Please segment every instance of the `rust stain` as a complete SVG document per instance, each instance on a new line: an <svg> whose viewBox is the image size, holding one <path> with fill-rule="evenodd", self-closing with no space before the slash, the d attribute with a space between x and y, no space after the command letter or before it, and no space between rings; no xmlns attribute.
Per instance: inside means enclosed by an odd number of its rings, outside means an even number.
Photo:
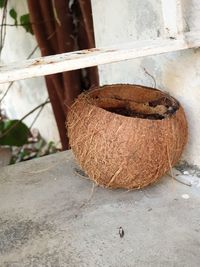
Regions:
<svg viewBox="0 0 200 267"><path fill-rule="evenodd" d="M43 62L39 60L35 60L35 62L31 64L32 66L37 65L39 65Z"/></svg>
<svg viewBox="0 0 200 267"><path fill-rule="evenodd" d="M89 54L89 53L101 51L101 49L95 48L90 48L92 49L87 49L80 51L75 52L74 54L79 55ZM39 60L35 60L30 66L36 66L46 64L53 64L57 62L52 61L46 62L48 61L41 60L37 59ZM114 51L116 50L108 50L109 52ZM69 60L73 60L73 58L68 58L70 59L66 59Z"/></svg>
<svg viewBox="0 0 200 267"><path fill-rule="evenodd" d="M102 51L100 49L96 48L90 48L92 49L87 49L80 51L76 52L76 54L89 54L87 53Z"/></svg>
<svg viewBox="0 0 200 267"><path fill-rule="evenodd" d="M56 62L52 61L46 62L42 60L35 60L35 62L30 65L33 66L34 66L46 64L52 64Z"/></svg>

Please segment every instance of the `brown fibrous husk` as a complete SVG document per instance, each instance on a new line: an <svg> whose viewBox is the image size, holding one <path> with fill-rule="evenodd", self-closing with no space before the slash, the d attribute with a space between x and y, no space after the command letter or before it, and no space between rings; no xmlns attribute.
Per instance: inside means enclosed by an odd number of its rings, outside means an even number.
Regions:
<svg viewBox="0 0 200 267"><path fill-rule="evenodd" d="M67 120L68 134L71 147L79 164L88 176L98 184L106 187L131 189L144 187L156 181L166 173L179 159L187 141L188 132L187 123L184 111L182 107L177 100L162 91L155 89L137 85L108 85L100 88L96 88L80 95L69 110Z"/></svg>

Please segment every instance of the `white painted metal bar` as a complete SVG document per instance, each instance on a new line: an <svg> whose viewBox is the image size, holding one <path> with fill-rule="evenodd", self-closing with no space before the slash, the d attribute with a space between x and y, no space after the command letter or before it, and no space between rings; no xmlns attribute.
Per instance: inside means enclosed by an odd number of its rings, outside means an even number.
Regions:
<svg viewBox="0 0 200 267"><path fill-rule="evenodd" d="M162 9L164 24L165 36L168 37L177 37L178 35L183 33L184 29L183 23L182 8L182 0L161 0L162 2Z"/></svg>
<svg viewBox="0 0 200 267"><path fill-rule="evenodd" d="M37 59L26 60L23 62L12 63L12 64L0 67L0 83L4 83L23 79L41 76L67 71L88 67L95 66L102 64L110 63L142 57L165 53L175 51L192 48L200 47L200 32L190 32L182 36L177 39L161 39L141 41L137 41L129 44L125 44L118 46L96 49L85 50L68 53L54 55L52 56L36 58Z"/></svg>

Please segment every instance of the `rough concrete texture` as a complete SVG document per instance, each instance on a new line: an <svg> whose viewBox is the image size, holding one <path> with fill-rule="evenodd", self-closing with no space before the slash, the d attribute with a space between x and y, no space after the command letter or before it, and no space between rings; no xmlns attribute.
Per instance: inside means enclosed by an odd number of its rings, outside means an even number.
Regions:
<svg viewBox="0 0 200 267"><path fill-rule="evenodd" d="M138 191L110 190L96 187L79 172L70 152L65 152L8 167L1 168L0 179L0 267L31 267L50 266L55 267L68 266L72 267L83 266L91 267L96 266L112 266L116 267L141 266L155 266L195 267L199 266L200 254L200 196L198 187L184 185L166 176L157 184ZM123 227L124 237L120 239L118 227Z"/></svg>

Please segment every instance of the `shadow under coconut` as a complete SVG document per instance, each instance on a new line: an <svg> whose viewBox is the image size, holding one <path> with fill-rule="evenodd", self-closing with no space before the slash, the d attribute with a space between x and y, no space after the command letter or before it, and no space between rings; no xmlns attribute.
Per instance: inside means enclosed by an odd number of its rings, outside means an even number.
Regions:
<svg viewBox="0 0 200 267"><path fill-rule="evenodd" d="M165 186L166 179L170 178L166 176L166 175L162 177L161 178L161 179L149 185L148 187L142 188L138 191L142 192L142 193L144 196L149 198L156 197L158 192L157 191L158 188ZM120 188L114 189L110 187L108 189L107 187L96 184L96 186L102 189L104 189L117 193L118 197L120 193L121 194L127 194L133 191L139 190L137 188L128 189L122 188ZM89 181L91 184L94 183L84 171L76 164L73 168L74 174L82 179L90 180ZM171 179L173 179L172 176Z"/></svg>

